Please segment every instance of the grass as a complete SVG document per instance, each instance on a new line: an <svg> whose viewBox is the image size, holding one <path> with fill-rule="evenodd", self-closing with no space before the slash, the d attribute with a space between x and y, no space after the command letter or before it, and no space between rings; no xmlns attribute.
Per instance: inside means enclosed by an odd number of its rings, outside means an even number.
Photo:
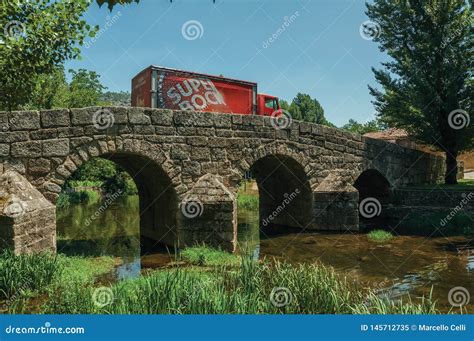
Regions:
<svg viewBox="0 0 474 341"><path fill-rule="evenodd" d="M371 241L373 241L379 243L384 243L390 241L393 237L393 236L390 232L383 230L373 230L367 234L368 239Z"/></svg>
<svg viewBox="0 0 474 341"><path fill-rule="evenodd" d="M203 266L234 265L239 264L240 258L237 256L224 251L203 246L191 247L183 250L180 255L183 260L191 264L196 265Z"/></svg>
<svg viewBox="0 0 474 341"><path fill-rule="evenodd" d="M256 195L241 193L239 193L237 197L237 202L238 208L248 209L249 210L253 210L258 209L259 205L259 197Z"/></svg>
<svg viewBox="0 0 474 341"><path fill-rule="evenodd" d="M355 314L379 313L388 314L402 313L407 314L436 313L436 307L430 300L424 299L417 303L408 300L393 302L379 297L372 291L363 290L334 272L332 268L317 264L292 265L287 263L270 261L254 262L245 256L240 257L201 246L182 251L181 257L194 266L153 271L149 275L116 283L107 288L97 288L102 285L96 282L96 277L113 269L114 260L106 257L96 259L76 257L29 256L25 258L9 254L4 258L23 276L39 271L35 278L37 296L24 298L22 307L9 312L35 312L53 314L87 314L91 313L112 314L315 314L323 313L330 314L340 313ZM49 272L41 269L51 269L52 260L56 271L48 276ZM101 291L106 293L98 299L97 293ZM97 305L105 300L109 304ZM0 277L7 276L3 270Z"/></svg>
<svg viewBox="0 0 474 341"><path fill-rule="evenodd" d="M90 258L78 257L69 257L62 255L53 255L49 253L45 253L28 255L15 255L9 251L4 251L0 256L0 303L0 310L8 310L15 313L24 312L28 307L28 300L44 296L49 297L53 297L57 296L59 292L67 292L72 286L92 286L99 275L109 272L113 269L116 263L114 259L109 257Z"/></svg>
<svg viewBox="0 0 474 341"><path fill-rule="evenodd" d="M259 195L257 190L252 190L252 188L255 184L255 180L248 180L250 181L245 181L241 183L237 196L237 204L238 208L252 210L258 210L259 206Z"/></svg>
<svg viewBox="0 0 474 341"><path fill-rule="evenodd" d="M96 187L100 188L102 186L103 182L104 181L94 181L84 180L86 181L78 180L72 180L68 182L69 184L72 188L85 187Z"/></svg>
<svg viewBox="0 0 474 341"><path fill-rule="evenodd" d="M459 191L474 190L474 179L460 179L456 185L447 185L443 183L433 184L414 185L406 187L409 189L416 189L431 190L440 189L450 191Z"/></svg>
<svg viewBox="0 0 474 341"><path fill-rule="evenodd" d="M32 291L48 286L60 272L60 268L57 263L57 258L49 254L31 255L22 255L16 256L10 251L5 251L0 254L0 299L10 299L15 296L22 295Z"/></svg>
<svg viewBox="0 0 474 341"><path fill-rule="evenodd" d="M93 303L94 289L75 285L62 295L57 295L53 299L61 304L61 313L144 314L276 314L285 313L289 314L344 313L436 313L435 305L426 299L419 303L407 302L390 302L378 297L373 292L363 292L334 273L332 269L319 265L303 265L295 266L284 263L265 262L257 263L244 258L239 266L229 267L218 267L211 271L203 272L197 268L157 271L148 276L115 284L110 288L108 305L100 307ZM284 294L274 294L275 290ZM57 313L58 310L47 311Z"/></svg>

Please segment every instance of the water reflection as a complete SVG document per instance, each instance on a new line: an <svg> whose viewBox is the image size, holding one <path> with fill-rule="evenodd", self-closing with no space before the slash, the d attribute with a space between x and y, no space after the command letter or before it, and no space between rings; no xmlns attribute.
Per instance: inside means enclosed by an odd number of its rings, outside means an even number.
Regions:
<svg viewBox="0 0 474 341"><path fill-rule="evenodd" d="M239 210L238 223L238 242L239 250L251 255L256 260L266 256L295 263L311 263L320 262L332 266L341 274L365 287L378 288L380 295L395 299L408 293L414 297L428 296L433 287L433 297L447 311L450 307L447 299L450 288L463 285L469 292L474 293L474 244L466 237L428 238L416 236L402 236L395 238L389 243L381 245L368 241L365 235L359 234L296 233L273 236L260 236L257 212ZM88 226L84 226L84 222L100 208L100 204L76 205L58 213L58 251L70 255L85 255L92 256L107 255L121 257L122 262L111 276L116 280L138 277L143 269L167 267L174 259L174 252L165 249L145 255L140 255L138 197L119 198L102 214Z"/></svg>

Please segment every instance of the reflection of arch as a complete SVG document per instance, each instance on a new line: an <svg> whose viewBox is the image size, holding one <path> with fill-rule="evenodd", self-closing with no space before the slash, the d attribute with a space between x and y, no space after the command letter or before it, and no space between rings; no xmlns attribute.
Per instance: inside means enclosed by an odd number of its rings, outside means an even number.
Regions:
<svg viewBox="0 0 474 341"><path fill-rule="evenodd" d="M100 157L111 160L121 166L130 174L138 188L140 212L140 233L142 237L153 240L154 244L158 242L173 245L176 241L176 214L179 200L176 190L176 186L180 181L179 173L171 163L167 161L164 153L145 141L129 139L119 146L102 141L94 141L78 147L75 152L68 156L63 164L59 166L49 179L52 183L63 184L70 175L84 163L94 157Z"/></svg>
<svg viewBox="0 0 474 341"><path fill-rule="evenodd" d="M249 168L257 182L260 198L260 226L270 233L274 227L278 225L294 228L303 229L307 227L311 219L312 201L312 194L306 173L302 165L295 159L286 155L277 154L264 156L254 162Z"/></svg>

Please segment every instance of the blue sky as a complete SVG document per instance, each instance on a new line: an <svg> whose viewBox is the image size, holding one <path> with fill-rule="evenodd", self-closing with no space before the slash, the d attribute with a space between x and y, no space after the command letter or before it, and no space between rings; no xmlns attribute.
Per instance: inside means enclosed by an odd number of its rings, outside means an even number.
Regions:
<svg viewBox="0 0 474 341"><path fill-rule="evenodd" d="M87 40L88 46L82 48L82 60L68 62L65 68L85 68L98 72L104 85L111 91L130 90L130 80L138 72L151 64L231 77L257 82L259 91L290 100L299 92L307 93L319 100L325 110L326 118L338 126L347 122L350 117L362 122L375 118L367 85L376 85L370 67L377 67L387 58L377 49L377 44L360 36L359 27L366 19L364 0L217 0L215 5L211 0L174 0L172 4L167 0L141 0L138 5L118 6L110 13L106 6L100 8L94 3L84 17L89 23L99 25L103 30L94 42ZM183 36L182 30L184 23L195 20L200 24L198 36ZM267 41L274 33L278 37L272 42ZM277 32L283 25L286 30Z"/></svg>

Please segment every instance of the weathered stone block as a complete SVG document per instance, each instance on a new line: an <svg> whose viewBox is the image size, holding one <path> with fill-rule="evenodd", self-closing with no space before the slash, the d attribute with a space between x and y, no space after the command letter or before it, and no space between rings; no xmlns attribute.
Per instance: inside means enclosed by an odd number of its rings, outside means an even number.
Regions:
<svg viewBox="0 0 474 341"><path fill-rule="evenodd" d="M31 131L31 134L30 132L31 139L36 140L53 139L58 137L58 131L55 129L41 129L43 130Z"/></svg>
<svg viewBox="0 0 474 341"><path fill-rule="evenodd" d="M154 125L165 126L171 126L173 122L173 111L169 110L164 110L148 109L144 112L151 117L151 121Z"/></svg>
<svg viewBox="0 0 474 341"><path fill-rule="evenodd" d="M10 145L8 144L0 144L0 156L8 156L10 151Z"/></svg>
<svg viewBox="0 0 474 341"><path fill-rule="evenodd" d="M58 110L42 111L41 114L41 122L42 126L46 128L55 127L67 127L71 124L70 120L69 111L66 109L60 109Z"/></svg>
<svg viewBox="0 0 474 341"><path fill-rule="evenodd" d="M94 114L98 115L102 109L100 108L102 107L86 107L88 108L75 109L71 109L71 121L72 125L90 125L94 123Z"/></svg>
<svg viewBox="0 0 474 341"><path fill-rule="evenodd" d="M46 175L50 172L51 168L51 161L48 159L42 158L38 158L40 159L30 159L28 163L28 171L30 174L41 175Z"/></svg>
<svg viewBox="0 0 474 341"><path fill-rule="evenodd" d="M42 142L42 155L46 157L57 156L68 156L70 151L69 146L69 140L67 139L55 139L53 140L47 140Z"/></svg>
<svg viewBox="0 0 474 341"><path fill-rule="evenodd" d="M20 111L14 112L9 113L9 118L10 130L14 131L21 130L31 130L40 128L40 116L39 112L35 111Z"/></svg>
<svg viewBox="0 0 474 341"><path fill-rule="evenodd" d="M13 157L37 157L41 156L41 142L37 141L31 141L27 142L21 142L13 143L11 146L11 153Z"/></svg>
<svg viewBox="0 0 474 341"><path fill-rule="evenodd" d="M129 121L131 124L142 125L149 125L151 124L151 120L149 116L145 115L144 111L140 109L131 108L128 114L129 116Z"/></svg>

